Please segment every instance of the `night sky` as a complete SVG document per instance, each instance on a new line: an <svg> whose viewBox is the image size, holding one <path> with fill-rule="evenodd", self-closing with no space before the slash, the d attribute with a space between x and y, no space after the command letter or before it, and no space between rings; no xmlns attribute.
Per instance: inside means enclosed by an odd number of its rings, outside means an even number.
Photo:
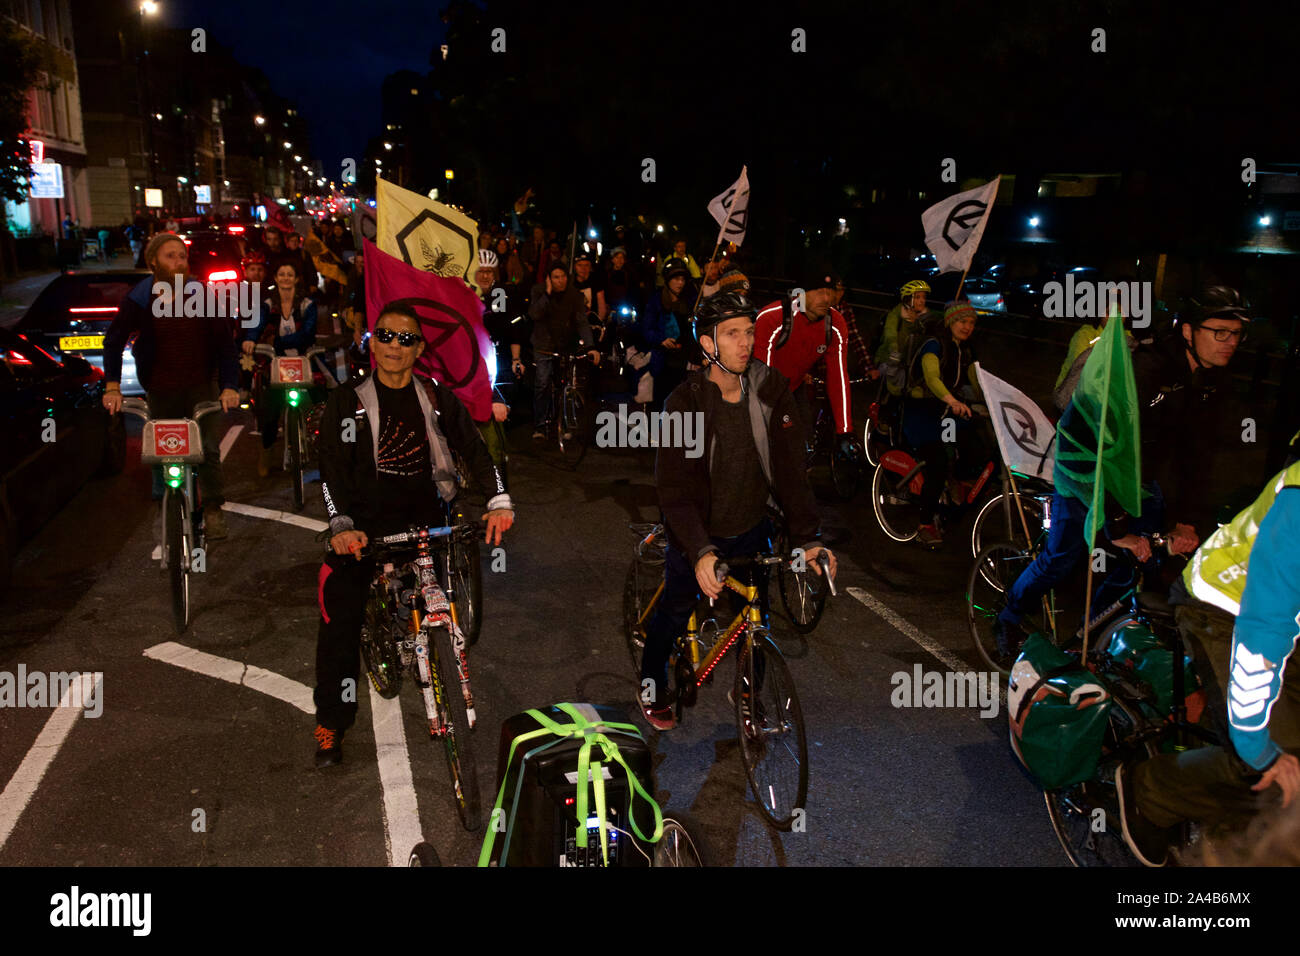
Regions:
<svg viewBox="0 0 1300 956"><path fill-rule="evenodd" d="M270 0L161 0L166 26L176 28L206 27L209 38L229 47L241 63L263 70L277 94L297 103L300 113L309 121L314 151L326 169L337 169L343 156L361 156L368 139L380 132L380 89L383 77L399 69L428 71L430 51L440 45L445 27L437 14L443 4L392 0L365 0L361 2L285 2Z"/></svg>

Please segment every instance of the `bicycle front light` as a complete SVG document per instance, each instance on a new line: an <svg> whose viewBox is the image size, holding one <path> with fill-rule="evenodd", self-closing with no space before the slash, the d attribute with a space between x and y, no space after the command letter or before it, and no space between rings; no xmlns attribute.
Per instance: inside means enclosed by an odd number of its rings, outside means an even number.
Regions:
<svg viewBox="0 0 1300 956"><path fill-rule="evenodd" d="M182 485L183 470L180 466L174 465L169 465L166 470L166 479L169 486L174 489L178 489Z"/></svg>
<svg viewBox="0 0 1300 956"><path fill-rule="evenodd" d="M300 392L296 389L290 389L287 394L287 399L289 404L294 407L298 406L300 399Z"/></svg>

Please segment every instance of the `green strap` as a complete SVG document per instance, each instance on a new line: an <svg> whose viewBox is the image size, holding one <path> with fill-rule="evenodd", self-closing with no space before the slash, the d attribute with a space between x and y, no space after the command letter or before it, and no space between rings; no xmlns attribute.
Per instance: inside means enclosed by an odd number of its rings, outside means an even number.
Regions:
<svg viewBox="0 0 1300 956"><path fill-rule="evenodd" d="M571 737L584 737L579 752L578 770L579 786L576 799L577 846L585 849L587 844L588 781L592 788L599 820L602 858L608 866L608 824L604 784L604 761L613 761L623 768L633 792L629 805L629 822L636 836L644 842L657 842L662 836L662 811L628 766L617 745L603 731L611 731L642 739L639 729L631 723L593 723L585 718L573 704L563 703L556 706L572 719L572 723L559 723L536 709L525 712L541 725L540 729L519 735L511 744L506 766L512 766L515 751L520 744L541 736L552 736L557 738L525 753L523 762ZM488 866L496 832L495 823L504 800L506 783L503 779L478 861L478 866ZM630 811L638 794L652 807L655 820L654 833L648 837L641 831ZM524 777L522 767L517 779L503 851L503 860L507 855ZM600 757L591 761L592 744L600 746Z"/></svg>

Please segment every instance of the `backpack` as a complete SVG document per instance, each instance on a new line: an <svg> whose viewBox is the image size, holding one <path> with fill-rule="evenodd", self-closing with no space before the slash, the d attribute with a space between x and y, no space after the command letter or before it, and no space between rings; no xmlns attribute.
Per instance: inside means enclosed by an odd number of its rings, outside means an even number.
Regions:
<svg viewBox="0 0 1300 956"><path fill-rule="evenodd" d="M793 305L791 297L785 296L781 298L782 320L781 330L772 348L773 354L786 344L792 331L793 317ZM826 353L830 352L832 342L833 324L829 312L824 320L826 325L825 334Z"/></svg>

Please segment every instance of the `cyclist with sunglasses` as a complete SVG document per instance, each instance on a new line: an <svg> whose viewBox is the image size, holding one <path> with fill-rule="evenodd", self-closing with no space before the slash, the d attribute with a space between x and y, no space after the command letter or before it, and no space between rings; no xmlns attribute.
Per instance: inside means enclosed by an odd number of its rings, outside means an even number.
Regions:
<svg viewBox="0 0 1300 956"><path fill-rule="evenodd" d="M317 767L340 762L342 736L355 720L359 670L359 641L367 588L374 574L374 559L361 559L358 553L372 538L403 531L414 525L443 525L458 486L452 452L458 453L488 497L485 541L497 545L514 520L513 506L502 479L468 410L449 388L413 374L414 365L426 346L418 316L408 306L390 305L378 316L371 347L377 366L374 375L342 385L330 394L320 428L320 457L323 494L330 522L330 550L319 574L318 595L321 613L316 656Z"/></svg>

